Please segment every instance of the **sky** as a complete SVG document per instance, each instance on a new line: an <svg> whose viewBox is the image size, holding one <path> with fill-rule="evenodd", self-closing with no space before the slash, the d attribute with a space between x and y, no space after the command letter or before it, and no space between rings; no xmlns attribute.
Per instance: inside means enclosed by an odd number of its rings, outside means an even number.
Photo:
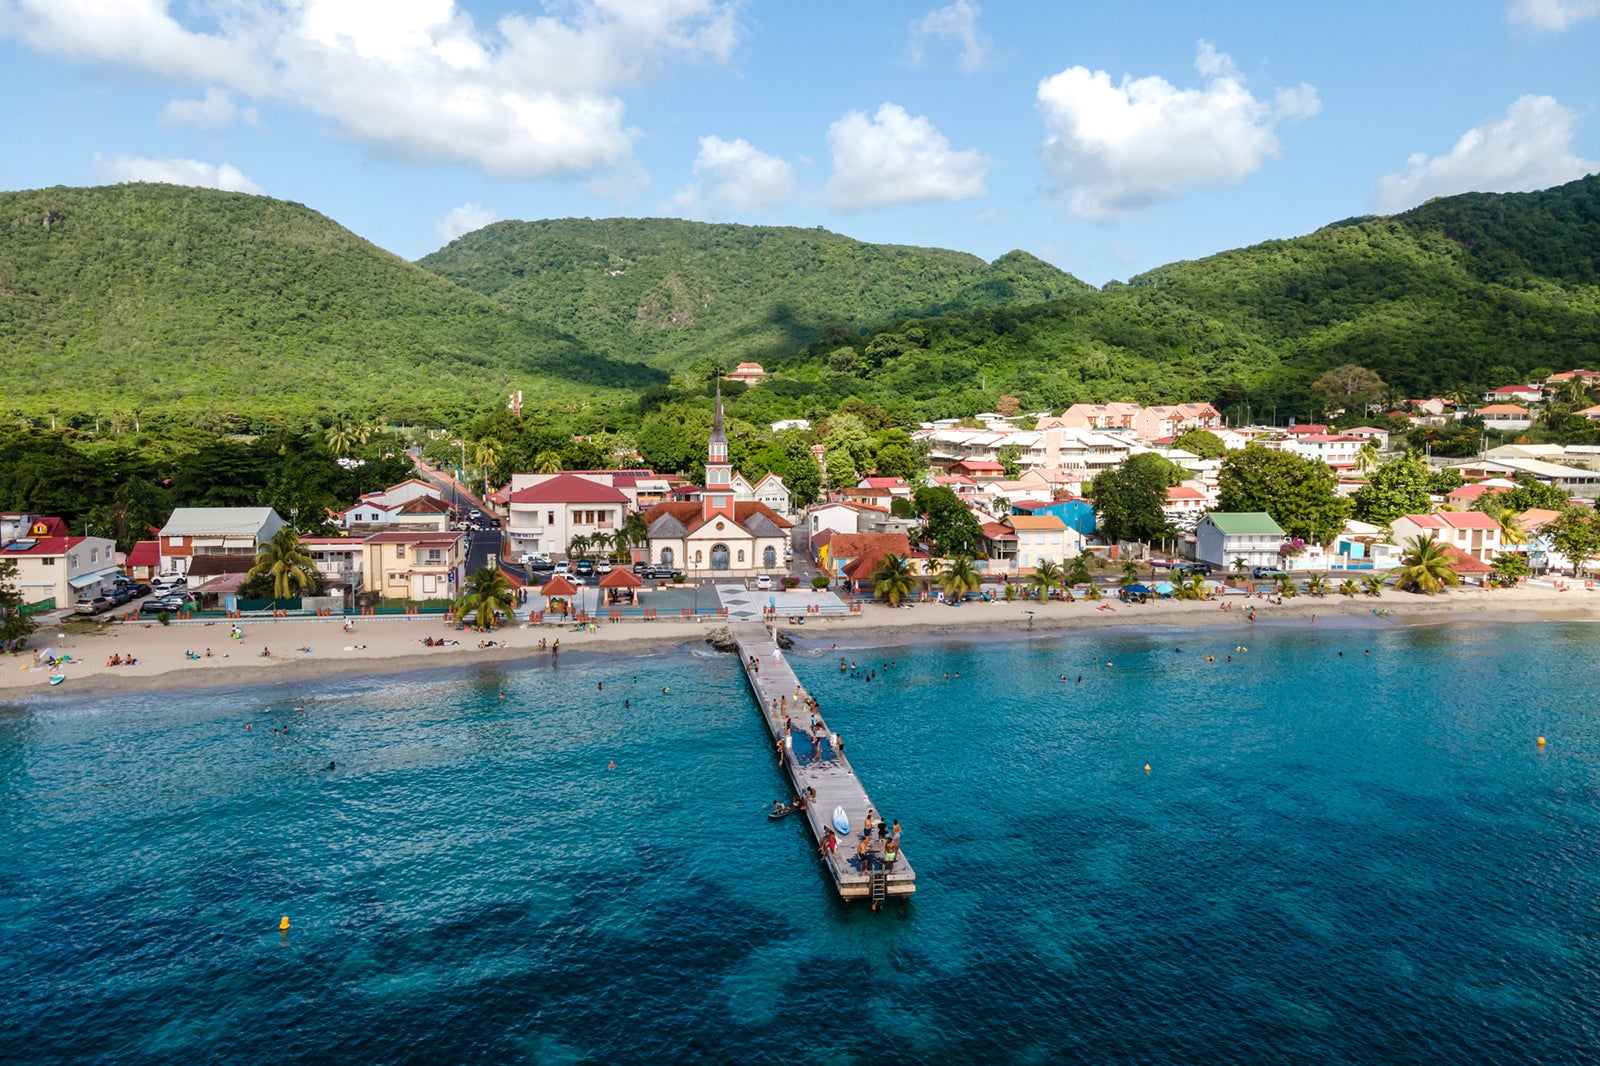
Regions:
<svg viewBox="0 0 1600 1066"><path fill-rule="evenodd" d="M1096 285L1180 260L1302 233L1353 215L1402 211L1437 195L1546 188L1600 169L1600 0L1169 2L811 0L0 0L0 79L8 105L0 189L158 180L257 193L304 203L386 249L413 260L492 220L627 216L827 228L865 241L957 248L988 259L1022 248Z"/></svg>

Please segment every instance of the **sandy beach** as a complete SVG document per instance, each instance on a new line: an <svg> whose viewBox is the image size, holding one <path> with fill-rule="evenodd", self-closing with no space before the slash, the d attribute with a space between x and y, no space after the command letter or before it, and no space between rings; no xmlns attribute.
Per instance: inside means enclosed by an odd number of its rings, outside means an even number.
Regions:
<svg viewBox="0 0 1600 1066"><path fill-rule="evenodd" d="M350 674L385 674L496 661L512 663L549 657L537 644L560 640L562 651L608 651L621 654L698 642L724 624L717 621L601 622L595 632L574 632L568 625L516 626L487 634L451 628L438 617L358 618L349 633L337 618L242 622L242 637L233 639L230 621L178 624L106 622L95 632L60 631L44 625L30 646L72 656L62 670L33 666L31 650L0 660L0 695L20 696L46 690L62 695L208 686L271 684ZM1466 621L1574 621L1600 618L1600 591L1533 586L1508 590L1456 589L1431 598L1391 592L1381 598L1299 597L1277 605L1236 595L1217 601L1160 601L1134 606L1106 600L1110 610L1093 603L969 603L956 607L929 603L895 608L868 602L857 615L812 617L799 629L780 622L779 628L808 643L827 641L855 647L961 636L1005 638L1028 633L1031 610L1034 632L1135 626L1228 627L1334 624L1411 625ZM108 665L113 654L135 659L135 665ZM424 646L429 637L458 642L447 646ZM1243 613L1246 605L1255 605L1257 621L1251 624ZM59 672L66 681L51 690L48 679ZM498 647L478 647L491 639Z"/></svg>

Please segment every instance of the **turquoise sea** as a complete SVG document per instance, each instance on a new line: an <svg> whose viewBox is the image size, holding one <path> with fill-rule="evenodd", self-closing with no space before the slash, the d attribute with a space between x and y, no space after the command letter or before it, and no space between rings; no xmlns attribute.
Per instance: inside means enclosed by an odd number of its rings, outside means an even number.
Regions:
<svg viewBox="0 0 1600 1066"><path fill-rule="evenodd" d="M812 646L791 655L884 814L901 821L920 887L913 903L877 914L833 901L800 824L763 818L783 785L734 658L685 649L623 658L571 653L549 662L297 685L75 699L64 694L0 709L0 1060L25 1064L609 1062L1584 1063L1600 1055L1600 629L1576 624L1397 627L1373 626L1099 633L881 648Z"/></svg>

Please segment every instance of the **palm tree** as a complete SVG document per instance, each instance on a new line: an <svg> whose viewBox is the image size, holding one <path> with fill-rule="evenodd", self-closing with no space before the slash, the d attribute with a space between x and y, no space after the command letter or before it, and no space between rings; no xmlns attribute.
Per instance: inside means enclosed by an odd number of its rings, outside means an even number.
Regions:
<svg viewBox="0 0 1600 1066"><path fill-rule="evenodd" d="M917 587L917 581L910 561L907 557L889 554L880 561L872 573L872 578L875 594L887 599L892 606L898 606L901 600L910 594Z"/></svg>
<svg viewBox="0 0 1600 1066"><path fill-rule="evenodd" d="M629 531L624 527L617 528L609 537L601 536L610 544L612 560L616 562L624 562L628 561L632 541Z"/></svg>
<svg viewBox="0 0 1600 1066"><path fill-rule="evenodd" d="M1199 574L1192 574L1188 580L1180 584L1177 590L1177 598L1185 600L1200 600L1205 598L1209 590L1208 584L1203 576Z"/></svg>
<svg viewBox="0 0 1600 1066"><path fill-rule="evenodd" d="M571 538L567 548L567 555L569 559L580 560L587 557L593 546L590 536L580 534Z"/></svg>
<svg viewBox="0 0 1600 1066"><path fill-rule="evenodd" d="M487 484L488 469L498 465L503 455L503 445L498 441L492 438L485 438L477 442L474 451L474 460L483 472Z"/></svg>
<svg viewBox="0 0 1600 1066"><path fill-rule="evenodd" d="M1358 586L1355 580L1347 577L1338 587L1338 591L1348 598L1352 598L1358 590Z"/></svg>
<svg viewBox="0 0 1600 1066"><path fill-rule="evenodd" d="M1380 575L1374 575L1367 578L1363 583L1364 590L1365 594L1376 598L1381 596L1385 581L1384 577Z"/></svg>
<svg viewBox="0 0 1600 1066"><path fill-rule="evenodd" d="M1502 543L1511 546L1517 546L1526 542L1528 538L1527 534L1521 525L1517 514L1508 507L1503 509L1495 516L1500 528L1500 538Z"/></svg>
<svg viewBox="0 0 1600 1066"><path fill-rule="evenodd" d="M940 584L947 597L953 597L959 600L967 594L978 590L981 586L981 578L972 565L972 559L967 556L956 556L939 575Z"/></svg>
<svg viewBox="0 0 1600 1066"><path fill-rule="evenodd" d="M1085 600L1091 602L1097 602L1103 598L1098 585L1092 581L1088 585L1085 594Z"/></svg>
<svg viewBox="0 0 1600 1066"><path fill-rule="evenodd" d="M553 450L546 450L538 453L534 458L535 473L544 474L553 474L561 472L563 468L561 456Z"/></svg>
<svg viewBox="0 0 1600 1066"><path fill-rule="evenodd" d="M1459 584L1460 579L1442 545L1432 532L1424 536L1411 537L1406 544L1406 554L1397 573L1396 588L1431 595L1441 592L1445 587Z"/></svg>
<svg viewBox="0 0 1600 1066"><path fill-rule="evenodd" d="M1378 467L1378 450L1374 441L1369 439L1363 443L1356 456L1356 466L1359 472L1366 473Z"/></svg>
<svg viewBox="0 0 1600 1066"><path fill-rule="evenodd" d="M457 618L464 620L475 614L474 626L481 629L494 629L499 612L511 618L514 612L515 593L506 577L497 568L483 567L469 577L454 607Z"/></svg>
<svg viewBox="0 0 1600 1066"><path fill-rule="evenodd" d="M1140 569L1137 563L1131 560L1123 565L1122 570L1122 577L1119 583L1124 587L1137 583Z"/></svg>
<svg viewBox="0 0 1600 1066"><path fill-rule="evenodd" d="M1063 578L1062 568L1052 560L1047 559L1036 565L1034 572L1029 582L1030 591L1037 590L1043 600L1048 600L1053 590L1062 584Z"/></svg>
<svg viewBox="0 0 1600 1066"><path fill-rule="evenodd" d="M1292 598L1298 594L1298 589L1293 581L1287 574L1278 579L1278 593L1281 598Z"/></svg>
<svg viewBox="0 0 1600 1066"><path fill-rule="evenodd" d="M1306 589L1307 594L1321 598L1326 595L1327 587L1327 581L1323 575L1313 573L1307 578Z"/></svg>
<svg viewBox="0 0 1600 1066"><path fill-rule="evenodd" d="M625 519L622 528L628 535L630 546L644 546L648 544L649 538L649 530L643 516L637 512L630 512Z"/></svg>
<svg viewBox="0 0 1600 1066"><path fill-rule="evenodd" d="M1232 568L1240 580L1243 580L1246 574L1250 571L1251 567L1246 557L1242 556L1237 556L1233 562Z"/></svg>
<svg viewBox="0 0 1600 1066"><path fill-rule="evenodd" d="M1082 551L1077 557L1072 560L1063 579L1063 583L1072 585L1087 584L1093 582L1093 564L1094 558L1090 552Z"/></svg>
<svg viewBox="0 0 1600 1066"><path fill-rule="evenodd" d="M302 546L298 534L289 526L278 530L267 543L260 545L255 563L246 578L254 578L263 574L271 574L273 580L274 598L288 600L304 589L315 587L319 576L311 556Z"/></svg>
<svg viewBox="0 0 1600 1066"><path fill-rule="evenodd" d="M357 433L349 423L341 422L331 426L324 432L328 446L333 455L337 457L348 454L357 440Z"/></svg>

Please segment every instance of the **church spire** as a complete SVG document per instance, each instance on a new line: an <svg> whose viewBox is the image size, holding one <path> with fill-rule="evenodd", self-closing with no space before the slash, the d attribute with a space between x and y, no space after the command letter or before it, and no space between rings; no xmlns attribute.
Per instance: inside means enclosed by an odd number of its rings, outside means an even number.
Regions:
<svg viewBox="0 0 1600 1066"><path fill-rule="evenodd" d="M724 419L722 399L720 391L720 376L716 383L716 390L713 425L709 442L726 444L726 437L724 431Z"/></svg>

